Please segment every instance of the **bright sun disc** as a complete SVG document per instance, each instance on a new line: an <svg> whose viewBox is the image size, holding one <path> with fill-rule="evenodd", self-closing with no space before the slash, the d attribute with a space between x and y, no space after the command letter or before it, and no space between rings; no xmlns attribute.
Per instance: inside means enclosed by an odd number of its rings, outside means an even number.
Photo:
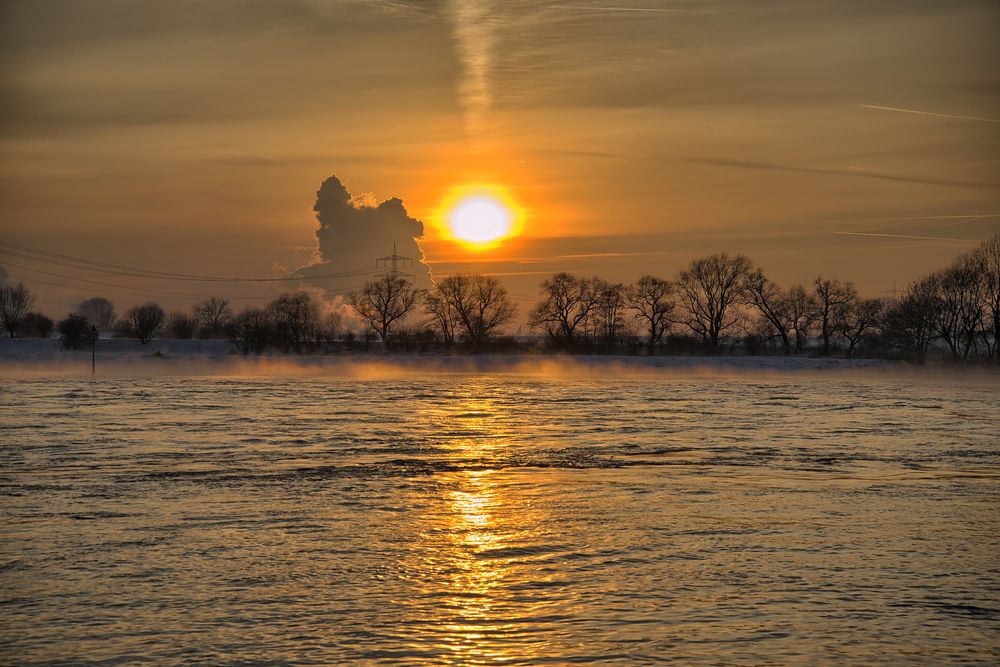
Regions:
<svg viewBox="0 0 1000 667"><path fill-rule="evenodd" d="M457 239L471 243L489 243L505 237L511 232L511 214L500 201L488 196L473 196L460 200L449 215L449 222L452 233Z"/></svg>
<svg viewBox="0 0 1000 667"><path fill-rule="evenodd" d="M507 240L520 235L524 226L525 211L516 201L507 188L492 183L465 183L453 186L446 191L433 215L435 223L443 238L456 242L465 250L477 253L487 252L496 248Z"/></svg>

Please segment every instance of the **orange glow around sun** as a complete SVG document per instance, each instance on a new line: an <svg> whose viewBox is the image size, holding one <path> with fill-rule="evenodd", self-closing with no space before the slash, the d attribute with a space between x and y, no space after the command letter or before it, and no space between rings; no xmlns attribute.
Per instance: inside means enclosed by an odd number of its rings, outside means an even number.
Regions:
<svg viewBox="0 0 1000 667"><path fill-rule="evenodd" d="M485 251L497 247L505 240L519 235L523 228L524 213L505 187L488 184L466 184L450 188L441 202L435 214L437 225L443 236L473 251Z"/></svg>

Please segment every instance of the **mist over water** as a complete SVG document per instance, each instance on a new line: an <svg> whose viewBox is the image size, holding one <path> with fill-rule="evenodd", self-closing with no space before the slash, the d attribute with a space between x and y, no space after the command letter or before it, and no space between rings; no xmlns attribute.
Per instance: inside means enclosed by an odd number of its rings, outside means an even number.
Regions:
<svg viewBox="0 0 1000 667"><path fill-rule="evenodd" d="M237 663L241 661L435 664L688 663L947 662L994 663L1000 624L1000 381L928 374L634 372L606 365L603 372L536 374L453 368L449 372L68 378L12 376L1 386L0 571L3 592L0 661L24 664L66 661Z"/></svg>

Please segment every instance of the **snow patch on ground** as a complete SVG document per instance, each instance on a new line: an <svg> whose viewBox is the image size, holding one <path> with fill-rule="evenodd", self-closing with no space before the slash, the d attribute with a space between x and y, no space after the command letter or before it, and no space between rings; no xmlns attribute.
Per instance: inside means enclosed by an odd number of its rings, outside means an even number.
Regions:
<svg viewBox="0 0 1000 667"><path fill-rule="evenodd" d="M256 356L241 356L227 340L158 340L145 345L130 339L103 339L98 342L95 352L97 375L221 375L304 374L376 377L418 373L457 373L534 375L542 377L572 376L599 379L670 372L693 373L742 373L746 374L900 368L901 364L878 360L767 356L648 356L539 354L531 355L407 354L357 353L292 355L279 353ZM58 339L0 339L0 375L40 375L67 376L89 375L91 371L91 350L63 351Z"/></svg>

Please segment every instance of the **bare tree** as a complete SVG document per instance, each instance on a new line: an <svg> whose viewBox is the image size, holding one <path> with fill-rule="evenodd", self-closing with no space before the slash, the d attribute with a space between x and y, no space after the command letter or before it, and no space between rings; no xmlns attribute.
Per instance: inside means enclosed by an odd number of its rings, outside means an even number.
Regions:
<svg viewBox="0 0 1000 667"><path fill-rule="evenodd" d="M43 314L35 312L28 312L22 320L18 329L21 335L25 337L48 338L53 330L54 322L49 318Z"/></svg>
<svg viewBox="0 0 1000 667"><path fill-rule="evenodd" d="M319 337L325 344L329 345L335 343L340 332L343 318L341 312L337 311L333 311L327 313L322 319L319 329Z"/></svg>
<svg viewBox="0 0 1000 667"><path fill-rule="evenodd" d="M271 336L271 323L269 315L263 308L247 308L233 318L228 327L230 340L241 354L247 355L252 353L259 354L265 349Z"/></svg>
<svg viewBox="0 0 1000 667"><path fill-rule="evenodd" d="M113 303L108 299L101 297L92 297L81 302L77 308L77 312L81 315L87 318L90 323L102 331L106 331L111 330L114 326L116 318L116 313Z"/></svg>
<svg viewBox="0 0 1000 667"><path fill-rule="evenodd" d="M212 297L196 304L193 309L194 317L197 321L199 329L199 338L218 338L224 336L227 325L231 319L233 314L229 300L218 297Z"/></svg>
<svg viewBox="0 0 1000 667"><path fill-rule="evenodd" d="M817 304L812 295L801 285L790 287L786 295L786 301L789 317L792 323L795 341L795 352L800 353L804 350L810 332L815 322L815 314L817 310Z"/></svg>
<svg viewBox="0 0 1000 667"><path fill-rule="evenodd" d="M973 254L959 256L947 269L937 273L935 282L937 302L935 326L937 334L948 347L954 361L965 361L977 345L979 330L984 318L984 308L982 270Z"/></svg>
<svg viewBox="0 0 1000 667"><path fill-rule="evenodd" d="M649 354L653 354L657 345L673 323L672 319L676 304L674 297L674 287L671 282L647 275L642 277L634 284L630 286L626 294L626 302L629 307L636 311L635 318L644 322L647 335L647 349Z"/></svg>
<svg viewBox="0 0 1000 667"><path fill-rule="evenodd" d="M754 306L771 327L770 331L781 340L783 353L788 356L791 352L791 334L796 328L796 321L792 316L793 309L787 294L774 282L765 277L762 270L758 269L747 274L744 284L745 296L748 304ZM758 330L757 334L763 336L763 332Z"/></svg>
<svg viewBox="0 0 1000 667"><path fill-rule="evenodd" d="M197 324L196 320L191 316L182 312L177 311L170 314L167 320L166 329L170 337L177 339L190 339L193 337Z"/></svg>
<svg viewBox="0 0 1000 667"><path fill-rule="evenodd" d="M985 325L982 329L981 334L984 340L989 357L1000 363L1000 234L997 234L983 243L980 247L973 251L979 267L982 284L982 295Z"/></svg>
<svg viewBox="0 0 1000 667"><path fill-rule="evenodd" d="M817 304L816 318L820 325L820 333L822 341L822 355L830 355L830 342L835 332L835 323L843 317L843 312L851 303L857 299L857 291L851 282L843 283L835 279L825 279L819 275L814 281L815 296Z"/></svg>
<svg viewBox="0 0 1000 667"><path fill-rule="evenodd" d="M34 297L22 283L0 287L0 322L11 338L15 337L15 333L28 312Z"/></svg>
<svg viewBox="0 0 1000 667"><path fill-rule="evenodd" d="M937 296L937 277L932 275L919 279L907 288L902 298L893 304L886 315L883 332L887 342L911 354L915 361L921 364L925 361L927 349L935 334L935 324L938 318L939 300Z"/></svg>
<svg viewBox="0 0 1000 667"><path fill-rule="evenodd" d="M58 330L61 336L61 344L64 349L73 350L82 349L93 344L95 333L92 328L92 325L86 317L81 314L70 312L66 318L58 323Z"/></svg>
<svg viewBox="0 0 1000 667"><path fill-rule="evenodd" d="M883 301L879 299L858 299L847 305L847 307L841 310L839 318L834 327L848 343L846 354L847 358L852 358L855 350L860 343L880 330L884 318L885 310Z"/></svg>
<svg viewBox="0 0 1000 667"><path fill-rule="evenodd" d="M440 280L434 289L434 298L445 301L443 309L440 303L433 304L444 318L453 317L453 324L457 324L475 351L481 349L499 330L513 319L516 309L505 288L495 278L476 274L456 274ZM443 328L444 321L439 317L438 325Z"/></svg>
<svg viewBox="0 0 1000 667"><path fill-rule="evenodd" d="M292 293L285 293L270 303L267 308L277 343L285 349L289 349L301 354L305 345L315 340L320 321L320 307L313 295L305 290Z"/></svg>
<svg viewBox="0 0 1000 667"><path fill-rule="evenodd" d="M578 328L590 314L595 305L595 297L592 281L565 273L557 273L542 283L540 287L542 299L529 314L528 322L531 327L545 331L552 340L562 345L569 345L576 341Z"/></svg>
<svg viewBox="0 0 1000 667"><path fill-rule="evenodd" d="M164 310L154 302L148 302L142 305L134 307L128 310L120 322L120 326L123 332L139 339L142 344L146 344L162 330L165 319Z"/></svg>
<svg viewBox="0 0 1000 667"><path fill-rule="evenodd" d="M458 325L458 315L450 300L440 293L440 280L435 289L425 294L424 299L425 310L430 314L436 329L445 345L450 347L454 344Z"/></svg>
<svg viewBox="0 0 1000 667"><path fill-rule="evenodd" d="M743 255L730 256L724 253L696 260L680 273L677 285L685 313L684 324L695 334L701 336L703 342L709 350L717 350L721 337L738 322L738 315L733 308L743 297L745 276L752 270L752 262Z"/></svg>
<svg viewBox="0 0 1000 667"><path fill-rule="evenodd" d="M595 305L592 312L596 340L604 345L608 350L612 350L619 339L626 332L625 314L627 289L625 285L617 283L612 283L595 277L592 282Z"/></svg>
<svg viewBox="0 0 1000 667"><path fill-rule="evenodd" d="M417 303L418 293L407 279L395 274L387 274L366 283L360 292L352 292L350 296L351 304L357 314L369 324L385 345L389 344L390 336L394 329L412 310Z"/></svg>

